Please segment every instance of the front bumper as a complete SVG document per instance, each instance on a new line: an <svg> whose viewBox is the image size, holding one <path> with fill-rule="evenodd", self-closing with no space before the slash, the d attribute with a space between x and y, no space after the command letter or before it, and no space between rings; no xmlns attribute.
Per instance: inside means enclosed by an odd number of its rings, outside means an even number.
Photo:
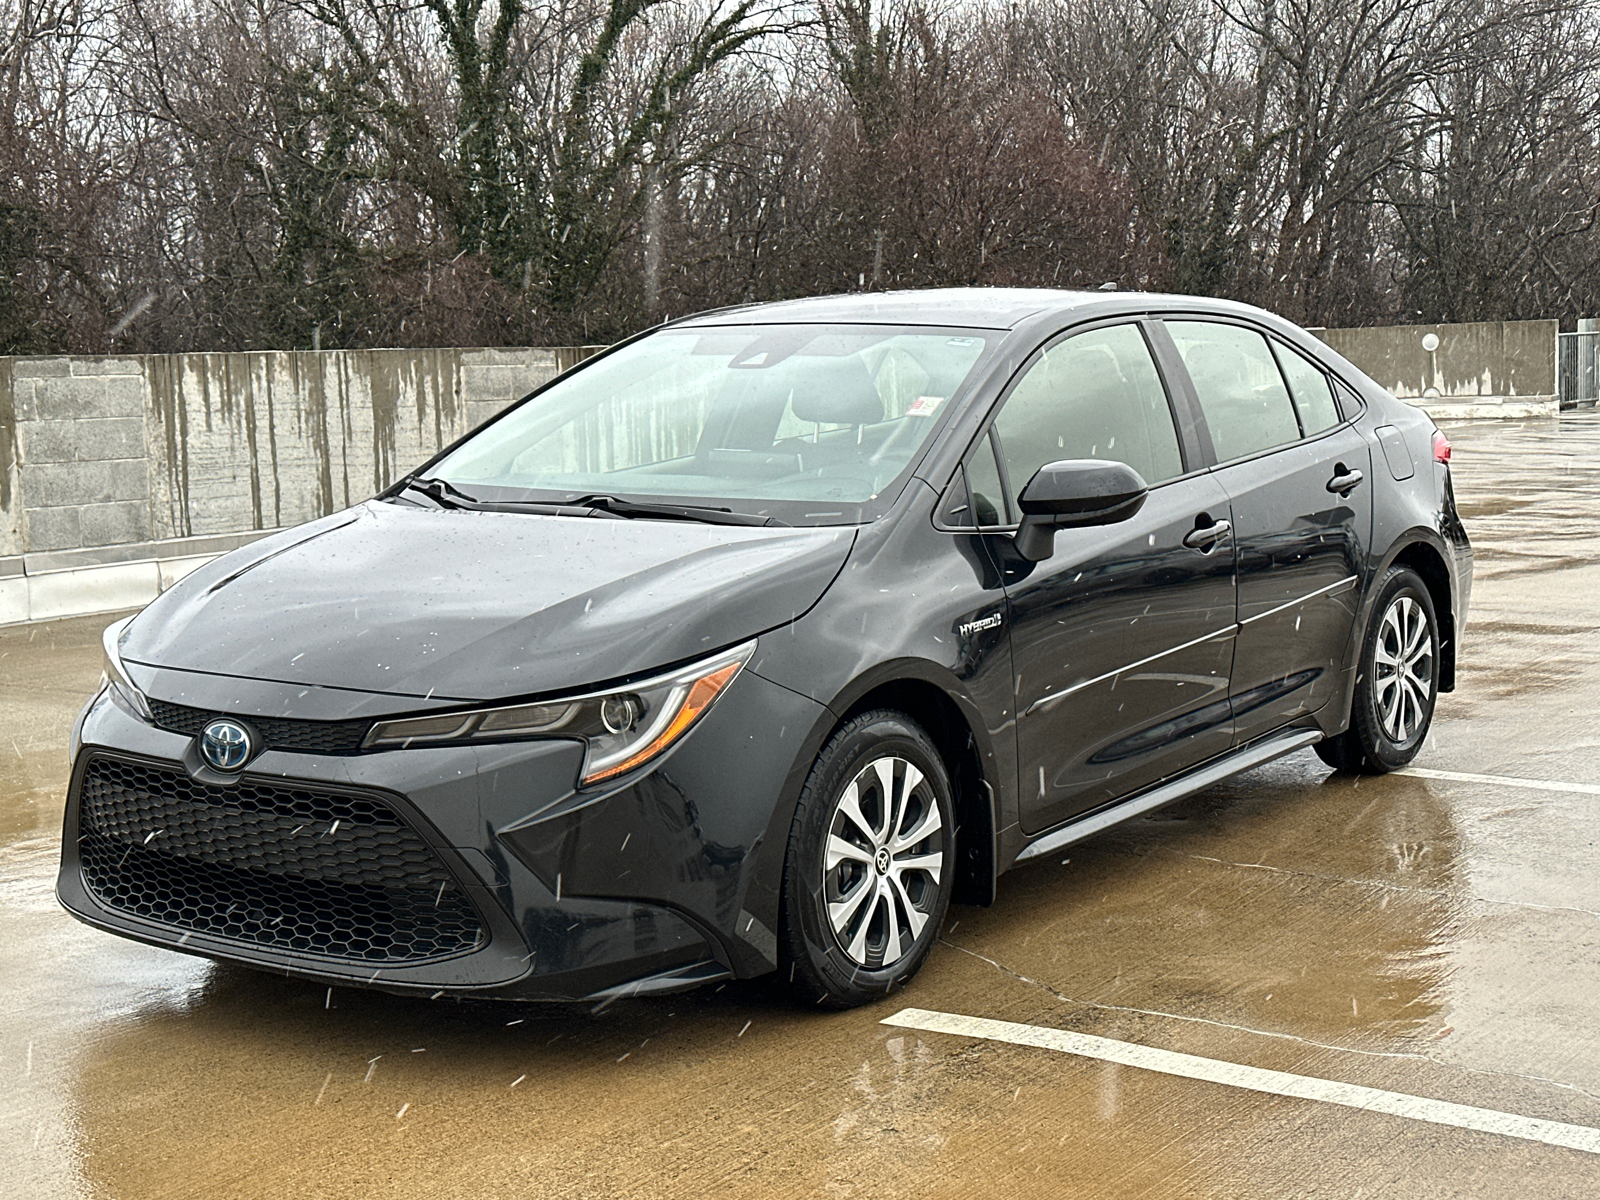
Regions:
<svg viewBox="0 0 1600 1200"><path fill-rule="evenodd" d="M320 981L398 991L570 1000L675 990L717 978L754 976L774 969L782 857L792 811L796 755L823 707L746 670L689 735L657 763L607 789L573 790L583 755L580 743L553 741L419 748L347 756L265 751L239 775L242 803L209 773L194 770L190 738L145 724L101 695L85 712L66 810L58 897L67 910L91 925L151 944ZM136 903L107 881L107 836L138 862L160 853L162 871L204 871L212 892L247 877L253 895L285 895L328 872L328 843L351 835L286 828L291 818L264 813L260 796L295 791L389 809L415 843L409 857L450 902L468 904L481 929L476 941L421 956L352 956L348 937L331 944L264 944L261 921L244 933L203 896L200 905ZM85 779L99 788L110 763L139 782L118 802L152 810L141 825L136 814L109 831L95 800L85 820ZM167 831L172 790L184 791L183 839ZM193 704L196 689L227 684L190 678L181 700ZM316 904L337 909L346 893L323 889ZM227 857L242 843L249 846L248 862ZM209 703L227 712L220 693Z"/></svg>

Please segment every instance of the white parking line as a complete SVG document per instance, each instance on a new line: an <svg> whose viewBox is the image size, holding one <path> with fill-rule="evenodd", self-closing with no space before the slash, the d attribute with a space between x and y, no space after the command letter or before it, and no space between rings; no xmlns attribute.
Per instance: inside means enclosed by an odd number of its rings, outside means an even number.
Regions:
<svg viewBox="0 0 1600 1200"><path fill-rule="evenodd" d="M1226 1085L1268 1094L1324 1102L1449 1126L1530 1140L1600 1155L1600 1130L1317 1078L1264 1069L1056 1029L911 1008L884 1019L881 1024L1053 1050L1152 1071Z"/></svg>
<svg viewBox="0 0 1600 1200"><path fill-rule="evenodd" d="M1429 779L1496 785L1509 787L1600 796L1600 785L1570 782L1537 780L1523 778L1449 771L1415 767L1404 767L1393 773Z"/></svg>

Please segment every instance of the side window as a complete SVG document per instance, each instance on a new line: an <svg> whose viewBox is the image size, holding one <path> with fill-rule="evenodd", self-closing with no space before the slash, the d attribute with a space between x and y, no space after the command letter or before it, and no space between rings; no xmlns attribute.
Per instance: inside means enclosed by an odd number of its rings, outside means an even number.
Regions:
<svg viewBox="0 0 1600 1200"><path fill-rule="evenodd" d="M1064 459L1096 458L1120 461L1134 468L1150 486L1183 473L1179 443L1165 391L1139 327L1129 324L1094 330L1068 338L1043 352L1012 391L994 422L1011 490L1010 502L1044 464ZM983 490L972 467L973 492Z"/></svg>
<svg viewBox="0 0 1600 1200"><path fill-rule="evenodd" d="M1166 323L1193 382L1219 461L1225 462L1298 440L1301 434L1293 404L1263 335L1239 326L1211 322L1170 320Z"/></svg>
<svg viewBox="0 0 1600 1200"><path fill-rule="evenodd" d="M1330 380L1323 371L1294 349L1274 339L1272 346L1287 383L1305 435L1316 434L1337 425L1341 420L1335 401Z"/></svg>
<svg viewBox="0 0 1600 1200"><path fill-rule="evenodd" d="M998 468L991 436L986 435L975 447L967 464L967 477L975 518L979 526L999 526L1011 523L1007 509L1004 490Z"/></svg>
<svg viewBox="0 0 1600 1200"><path fill-rule="evenodd" d="M936 527L950 530L971 529L975 527L965 470L958 466L942 498L936 516Z"/></svg>
<svg viewBox="0 0 1600 1200"><path fill-rule="evenodd" d="M1334 384L1337 400L1345 419L1352 419L1361 414L1365 408L1365 402L1343 380L1335 380Z"/></svg>

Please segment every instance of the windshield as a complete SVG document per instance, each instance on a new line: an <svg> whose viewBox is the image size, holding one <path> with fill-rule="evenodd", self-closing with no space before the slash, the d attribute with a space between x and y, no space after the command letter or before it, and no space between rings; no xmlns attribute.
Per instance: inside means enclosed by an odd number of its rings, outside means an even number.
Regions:
<svg viewBox="0 0 1600 1200"><path fill-rule="evenodd" d="M427 473L479 499L568 501L599 495L622 499L657 499L769 516L795 525L860 522L903 477L986 346L983 331L849 325L750 325L666 329L631 343L558 381L461 445Z"/></svg>

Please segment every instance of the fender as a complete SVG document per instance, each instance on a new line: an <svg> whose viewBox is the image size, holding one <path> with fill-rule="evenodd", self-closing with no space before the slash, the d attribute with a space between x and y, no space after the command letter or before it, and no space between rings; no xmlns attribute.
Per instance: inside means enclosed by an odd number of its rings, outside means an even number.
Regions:
<svg viewBox="0 0 1600 1200"><path fill-rule="evenodd" d="M944 666L927 660L914 658L897 658L880 663L854 678L826 704L839 723L857 706L861 698L887 684L914 681L931 684L955 703L967 725L982 764L984 781L998 794L1009 800L1014 789L1006 786L994 769L994 747L992 735L986 726L980 710L959 678Z"/></svg>

